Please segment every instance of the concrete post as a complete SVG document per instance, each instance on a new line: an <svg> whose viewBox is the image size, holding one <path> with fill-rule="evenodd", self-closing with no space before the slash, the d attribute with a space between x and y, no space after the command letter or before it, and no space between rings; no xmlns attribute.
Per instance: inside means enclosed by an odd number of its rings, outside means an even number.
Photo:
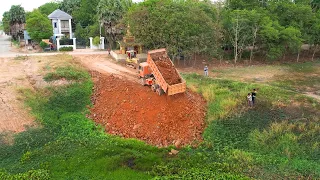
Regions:
<svg viewBox="0 0 320 180"><path fill-rule="evenodd" d="M62 20L58 19L58 33L61 34L61 21Z"/></svg>
<svg viewBox="0 0 320 180"><path fill-rule="evenodd" d="M74 38L72 36L72 28L71 19L69 19L69 29L70 39Z"/></svg>
<svg viewBox="0 0 320 180"><path fill-rule="evenodd" d="M73 40L73 50L76 50L76 38L72 38Z"/></svg>
<svg viewBox="0 0 320 180"><path fill-rule="evenodd" d="M105 45L104 46L104 41L105 37L100 37L100 49L104 49Z"/></svg>
<svg viewBox="0 0 320 180"><path fill-rule="evenodd" d="M90 39L90 49L93 49L93 38L92 37L88 38Z"/></svg>
<svg viewBox="0 0 320 180"><path fill-rule="evenodd" d="M60 47L60 38L58 38L56 39L57 43L57 51L59 51Z"/></svg>

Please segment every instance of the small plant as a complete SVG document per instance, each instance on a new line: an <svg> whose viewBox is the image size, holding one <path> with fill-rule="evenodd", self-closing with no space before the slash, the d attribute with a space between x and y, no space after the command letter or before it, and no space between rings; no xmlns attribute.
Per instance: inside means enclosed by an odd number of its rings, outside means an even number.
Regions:
<svg viewBox="0 0 320 180"><path fill-rule="evenodd" d="M62 47L58 50L61 51L73 51L73 47Z"/></svg>

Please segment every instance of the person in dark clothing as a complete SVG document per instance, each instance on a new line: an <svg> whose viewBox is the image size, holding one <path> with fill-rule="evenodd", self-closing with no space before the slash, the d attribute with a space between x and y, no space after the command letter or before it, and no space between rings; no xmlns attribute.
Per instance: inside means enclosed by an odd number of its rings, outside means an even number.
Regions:
<svg viewBox="0 0 320 180"><path fill-rule="evenodd" d="M257 92L256 89L253 89L253 92L251 93L252 97L252 104L255 105L256 95Z"/></svg>

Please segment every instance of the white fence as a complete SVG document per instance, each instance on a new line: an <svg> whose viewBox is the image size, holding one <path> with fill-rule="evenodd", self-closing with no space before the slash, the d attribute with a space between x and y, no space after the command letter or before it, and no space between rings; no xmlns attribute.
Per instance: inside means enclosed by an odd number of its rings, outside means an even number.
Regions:
<svg viewBox="0 0 320 180"><path fill-rule="evenodd" d="M88 38L90 39L90 49L102 49L102 51L105 47L104 41L105 37L100 37L100 44L98 45L99 46L93 45L93 38L92 37Z"/></svg>
<svg viewBox="0 0 320 180"><path fill-rule="evenodd" d="M57 50L59 51L60 48L65 47L73 47L73 50L76 50L76 38L72 38L73 40L73 45L60 45L60 38L57 38Z"/></svg>

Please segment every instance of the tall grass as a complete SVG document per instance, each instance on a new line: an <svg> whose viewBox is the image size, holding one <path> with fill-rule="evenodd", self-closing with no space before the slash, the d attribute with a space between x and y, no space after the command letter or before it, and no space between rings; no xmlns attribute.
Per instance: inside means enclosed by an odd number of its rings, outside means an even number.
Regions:
<svg viewBox="0 0 320 180"><path fill-rule="evenodd" d="M183 75L187 81L187 85L194 91L199 92L208 102L208 122L209 124L204 133L205 144L212 150L207 153L212 155L212 151L219 153L223 160L228 159L227 163L232 164L233 159L242 159L244 171L250 176L263 179L269 176L277 179L288 175L291 177L307 176L320 177L319 166L320 159L319 152L319 119L314 112L320 107L318 102L306 100L307 98L288 90L267 85L243 83L235 81L220 79L212 79L193 74ZM259 88L257 96L257 105L253 108L248 108L245 97L253 88ZM298 102L303 104L299 111L295 106L291 107L293 102ZM314 169L310 168L312 163ZM300 119L302 120L295 120L291 118ZM242 163L239 161L236 166ZM281 168L281 172L277 171Z"/></svg>

